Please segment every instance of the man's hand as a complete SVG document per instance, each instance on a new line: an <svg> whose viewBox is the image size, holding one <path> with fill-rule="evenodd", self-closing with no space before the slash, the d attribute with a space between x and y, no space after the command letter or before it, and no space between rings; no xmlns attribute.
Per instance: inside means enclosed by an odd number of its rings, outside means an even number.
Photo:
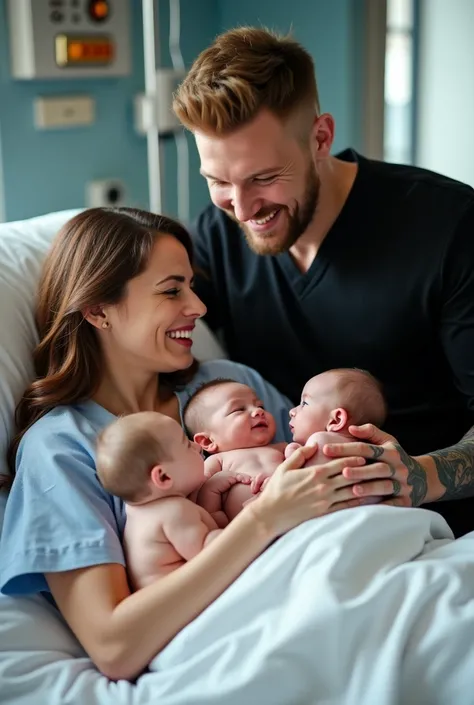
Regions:
<svg viewBox="0 0 474 705"><path fill-rule="evenodd" d="M384 496L383 503L398 506L420 506L425 500L428 488L426 472L421 463L406 453L394 437L380 430L371 423L360 426L349 426L349 433L364 442L331 443L323 447L324 454L331 457L361 456L373 462L362 467L350 467L344 469L343 476L356 482L352 489L355 497L367 497Z"/></svg>

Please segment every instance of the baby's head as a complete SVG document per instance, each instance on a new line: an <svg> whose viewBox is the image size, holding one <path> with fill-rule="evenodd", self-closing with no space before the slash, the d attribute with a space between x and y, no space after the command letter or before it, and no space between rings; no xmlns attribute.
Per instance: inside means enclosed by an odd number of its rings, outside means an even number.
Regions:
<svg viewBox="0 0 474 705"><path fill-rule="evenodd" d="M253 390L246 385L227 379L217 379L202 385L189 400L184 411L184 422L189 435L209 454L230 450L257 447L268 445L273 439L276 429L274 418L263 406Z"/></svg>
<svg viewBox="0 0 474 705"><path fill-rule="evenodd" d="M204 463L199 446L189 440L178 423L165 415L155 412L140 412L118 418L101 432L97 439L96 456L96 468L99 479L106 490L130 504L140 504L163 497L175 495L186 496L200 487L204 480Z"/></svg>
<svg viewBox="0 0 474 705"><path fill-rule="evenodd" d="M320 431L347 431L348 425L359 425L370 422L378 426L383 425L388 411L380 383L369 373L363 370L348 368L341 368L327 371L312 378L307 382L303 390L300 404L290 411L290 426L295 441L304 445L312 433Z"/></svg>

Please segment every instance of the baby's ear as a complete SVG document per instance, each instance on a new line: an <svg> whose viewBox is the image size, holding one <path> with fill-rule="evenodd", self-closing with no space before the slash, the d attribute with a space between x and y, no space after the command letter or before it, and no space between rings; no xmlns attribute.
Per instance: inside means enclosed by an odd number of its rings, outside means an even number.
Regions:
<svg viewBox="0 0 474 705"><path fill-rule="evenodd" d="M218 448L217 444L208 434L201 432L195 434L193 438L194 442L198 444L206 453L211 454L218 452Z"/></svg>
<svg viewBox="0 0 474 705"><path fill-rule="evenodd" d="M344 430L348 423L348 412L343 408L336 408L331 411L329 416L329 420L326 427L326 430L335 432Z"/></svg>
<svg viewBox="0 0 474 705"><path fill-rule="evenodd" d="M172 488L173 484L173 480L164 470L162 466L157 465L152 468L150 472L150 478L152 482L158 489L163 490L168 490Z"/></svg>

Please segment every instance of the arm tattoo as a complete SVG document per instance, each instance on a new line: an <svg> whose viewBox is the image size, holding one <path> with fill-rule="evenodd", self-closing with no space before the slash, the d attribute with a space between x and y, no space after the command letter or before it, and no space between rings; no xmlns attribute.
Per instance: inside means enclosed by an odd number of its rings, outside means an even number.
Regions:
<svg viewBox="0 0 474 705"><path fill-rule="evenodd" d="M441 500L459 499L472 496L474 495L474 427L472 427L458 443L448 448L428 454L434 460L439 479L446 491Z"/></svg>
<svg viewBox="0 0 474 705"><path fill-rule="evenodd" d="M424 502L427 492L428 487L425 471L419 462L405 452L397 442L395 447L399 453L402 463L407 467L408 473L407 481L411 488L410 496L413 507L419 506Z"/></svg>

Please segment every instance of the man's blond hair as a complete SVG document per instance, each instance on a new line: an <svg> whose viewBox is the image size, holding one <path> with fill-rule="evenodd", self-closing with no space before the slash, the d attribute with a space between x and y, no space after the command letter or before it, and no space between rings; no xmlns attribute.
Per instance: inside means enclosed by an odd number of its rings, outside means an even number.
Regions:
<svg viewBox="0 0 474 705"><path fill-rule="evenodd" d="M251 121L263 108L283 120L298 110L302 110L311 120L320 113L319 100L313 61L308 52L297 42L289 36L280 35L263 28L242 27L220 34L211 46L206 49L198 56L189 72L175 94L173 105L174 112L183 125L190 130L222 135L229 133Z"/></svg>

